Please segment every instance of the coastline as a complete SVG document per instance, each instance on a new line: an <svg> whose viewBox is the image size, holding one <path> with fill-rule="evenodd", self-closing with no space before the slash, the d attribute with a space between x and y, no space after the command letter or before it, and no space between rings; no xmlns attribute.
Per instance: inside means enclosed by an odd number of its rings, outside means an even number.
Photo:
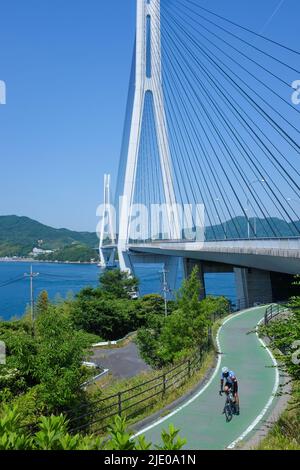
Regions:
<svg viewBox="0 0 300 470"><path fill-rule="evenodd" d="M83 262L77 261L79 262L71 261L48 261L40 260L33 258L0 258L0 263L33 263L44 264L65 265L98 265L98 262Z"/></svg>

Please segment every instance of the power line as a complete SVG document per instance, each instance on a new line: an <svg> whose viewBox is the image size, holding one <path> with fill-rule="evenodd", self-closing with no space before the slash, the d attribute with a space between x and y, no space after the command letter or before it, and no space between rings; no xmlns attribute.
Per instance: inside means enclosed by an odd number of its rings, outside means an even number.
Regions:
<svg viewBox="0 0 300 470"><path fill-rule="evenodd" d="M0 284L0 288L2 288L18 282L22 280L24 280L24 276L21 276L11 279L8 280L3 282L4 283Z"/></svg>

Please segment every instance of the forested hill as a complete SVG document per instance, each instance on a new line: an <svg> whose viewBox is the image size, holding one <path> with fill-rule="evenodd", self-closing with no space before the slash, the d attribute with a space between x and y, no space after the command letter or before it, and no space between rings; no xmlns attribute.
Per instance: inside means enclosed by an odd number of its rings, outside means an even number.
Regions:
<svg viewBox="0 0 300 470"><path fill-rule="evenodd" d="M9 216L0 216L0 257L24 256L28 256L35 246L44 250L53 250L56 252L45 257L50 260L87 261L97 255L95 249L99 243L96 233L71 231L67 229L56 229L42 224L27 217ZM288 237L299 236L300 230L300 222L288 223L279 219L273 218L263 220L261 219L252 220L251 236L253 237L253 224L255 227L255 232L258 237ZM221 225L215 225L206 229L206 241L225 239L225 232L227 238L231 239L248 237L248 226L247 219L243 217L239 217L226 222Z"/></svg>
<svg viewBox="0 0 300 470"><path fill-rule="evenodd" d="M268 218L264 219L258 218L251 218L250 235L252 239L256 236L259 238L299 237L300 233L300 221L287 222L278 218ZM226 239L224 238L233 239L248 238L248 220L244 217L237 217L218 225L211 226L206 228L206 241ZM255 229L255 235L253 234Z"/></svg>
<svg viewBox="0 0 300 470"><path fill-rule="evenodd" d="M78 232L65 229L56 229L42 224L27 217L9 216L0 216L0 257L9 256L26 256L31 252L34 247L39 247L45 250L60 250L73 245L78 245L93 249L96 248L99 242L96 233L82 232Z"/></svg>

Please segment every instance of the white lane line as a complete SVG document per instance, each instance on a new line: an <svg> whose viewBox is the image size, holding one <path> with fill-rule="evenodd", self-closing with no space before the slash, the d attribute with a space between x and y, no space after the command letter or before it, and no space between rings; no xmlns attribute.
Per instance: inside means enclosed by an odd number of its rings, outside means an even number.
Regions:
<svg viewBox="0 0 300 470"><path fill-rule="evenodd" d="M155 427L161 424L175 415L188 406L201 396L204 392L211 384L219 371L221 364L221 360L220 341L219 339L220 333L225 324L234 319L250 311L246 310L230 317L225 320L218 331L216 342L217 340L217 345L219 352L218 360L216 368L212 376L204 387L195 395L192 398L169 414L148 426L137 433L131 438L133 439L141 435L146 433Z"/></svg>
<svg viewBox="0 0 300 470"><path fill-rule="evenodd" d="M267 346L261 338L259 338L258 332L258 328L264 320L263 317L258 323L256 330L256 334L259 341L268 352L274 365L276 369L275 377L275 381L272 393L272 395L266 405L262 411L248 428L244 432L241 436L240 436L227 447L229 449L234 449L238 443L245 439L245 438L257 425L262 419L265 415L271 406L277 392L279 385L279 375L278 364L270 349Z"/></svg>

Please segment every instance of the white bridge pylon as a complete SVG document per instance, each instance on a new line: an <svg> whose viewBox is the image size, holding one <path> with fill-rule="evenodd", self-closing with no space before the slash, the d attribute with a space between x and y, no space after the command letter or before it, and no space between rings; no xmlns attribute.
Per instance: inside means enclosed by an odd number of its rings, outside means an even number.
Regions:
<svg viewBox="0 0 300 470"><path fill-rule="evenodd" d="M177 240L181 238L179 218L173 182L171 159L164 102L162 83L160 14L160 0L137 0L136 47L135 91L131 123L122 201L120 209L118 249L121 270L129 270L126 253L130 232L130 211L133 205L136 181L138 159L141 139L141 132L146 93L151 92L153 99L154 115L158 148L168 223L168 236L170 240Z"/></svg>
<svg viewBox="0 0 300 470"><path fill-rule="evenodd" d="M115 237L114 220L112 212L111 199L111 185L110 187L111 176L105 173L104 178L104 201L103 208L101 216L102 218L100 234L99 253L100 261L99 266L103 268L111 267L115 267L115 249L113 246L116 242ZM109 237L112 247L105 248L105 240ZM108 232L104 231L107 226L108 228Z"/></svg>

